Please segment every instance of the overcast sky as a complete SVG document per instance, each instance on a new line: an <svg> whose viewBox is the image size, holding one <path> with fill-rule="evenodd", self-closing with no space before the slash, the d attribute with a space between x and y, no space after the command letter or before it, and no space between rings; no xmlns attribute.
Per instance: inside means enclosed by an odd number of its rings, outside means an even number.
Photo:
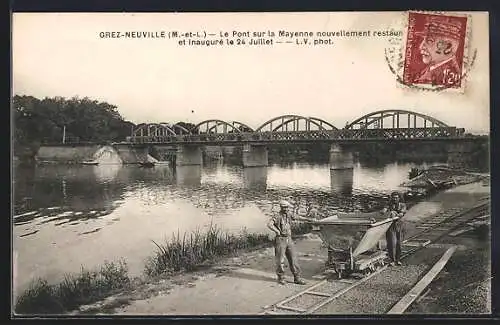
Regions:
<svg viewBox="0 0 500 325"><path fill-rule="evenodd" d="M99 37L99 32L114 31L205 31L215 33L222 31L319 31L404 29L402 13L380 13L248 14L113 14L99 13L77 14L23 14L13 16L13 93L21 95L31 95L39 98L57 96L85 96L117 105L121 115L135 123L188 121L195 123L214 118L230 121L242 121L255 128L273 117L285 114L295 114L322 118L339 127L369 112L384 109L407 109L430 115L451 125L463 127L472 132L489 132L489 77L488 16L484 13L475 13L472 18L469 48L477 50L477 58L463 94L439 92L435 93L404 89L398 85L384 58L384 49L391 46L387 37L339 39L332 45L300 47L294 44L278 44L268 47L180 47L174 39L104 39Z"/></svg>

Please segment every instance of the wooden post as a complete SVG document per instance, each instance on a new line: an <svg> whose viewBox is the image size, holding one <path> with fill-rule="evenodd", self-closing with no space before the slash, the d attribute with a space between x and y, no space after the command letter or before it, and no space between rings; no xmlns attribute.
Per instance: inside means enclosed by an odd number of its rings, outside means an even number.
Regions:
<svg viewBox="0 0 500 325"><path fill-rule="evenodd" d="M64 124L63 129L63 135L62 142L64 145L65 141L66 127Z"/></svg>

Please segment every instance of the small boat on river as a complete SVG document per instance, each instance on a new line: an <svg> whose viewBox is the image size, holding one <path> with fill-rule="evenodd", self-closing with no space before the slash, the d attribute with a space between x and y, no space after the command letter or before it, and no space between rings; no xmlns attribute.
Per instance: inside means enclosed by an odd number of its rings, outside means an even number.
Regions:
<svg viewBox="0 0 500 325"><path fill-rule="evenodd" d="M96 161L83 161L82 164L85 165L97 165L100 164Z"/></svg>

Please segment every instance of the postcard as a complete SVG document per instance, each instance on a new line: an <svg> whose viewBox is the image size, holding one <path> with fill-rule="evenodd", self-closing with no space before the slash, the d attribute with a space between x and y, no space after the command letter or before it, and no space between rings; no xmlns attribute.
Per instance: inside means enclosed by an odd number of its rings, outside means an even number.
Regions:
<svg viewBox="0 0 500 325"><path fill-rule="evenodd" d="M156 315L171 317L182 315L283 316L338 315L491 314L490 176L489 155L490 106L489 69L489 17L487 12L441 12L412 10L403 12L115 13L14 13L12 17L13 212L12 219L13 316Z"/></svg>

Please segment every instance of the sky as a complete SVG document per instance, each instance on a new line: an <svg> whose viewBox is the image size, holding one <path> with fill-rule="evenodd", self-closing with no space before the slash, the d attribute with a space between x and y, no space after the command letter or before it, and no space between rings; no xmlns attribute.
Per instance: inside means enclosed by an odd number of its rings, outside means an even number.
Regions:
<svg viewBox="0 0 500 325"><path fill-rule="evenodd" d="M300 46L293 43L268 46L180 46L177 39L160 38L152 39L100 38L100 32L155 32L186 31L214 33L240 31L313 31L388 30L405 31L405 15L401 13L359 13L345 12L341 13L140 13L17 13L13 15L13 47L12 58L13 94L34 96L40 98L57 96L70 97L88 97L116 105L124 118L135 123L184 121L196 123L209 119L244 122L252 127L257 127L274 117L286 114L319 117L339 127L370 112L386 109L403 109L419 112L474 133L489 133L489 39L487 13L476 12L471 15L469 51L477 50L477 57L466 81L464 92L431 92L406 88L398 84L384 57L384 50L393 46L390 37L365 37L337 38L332 45Z"/></svg>

